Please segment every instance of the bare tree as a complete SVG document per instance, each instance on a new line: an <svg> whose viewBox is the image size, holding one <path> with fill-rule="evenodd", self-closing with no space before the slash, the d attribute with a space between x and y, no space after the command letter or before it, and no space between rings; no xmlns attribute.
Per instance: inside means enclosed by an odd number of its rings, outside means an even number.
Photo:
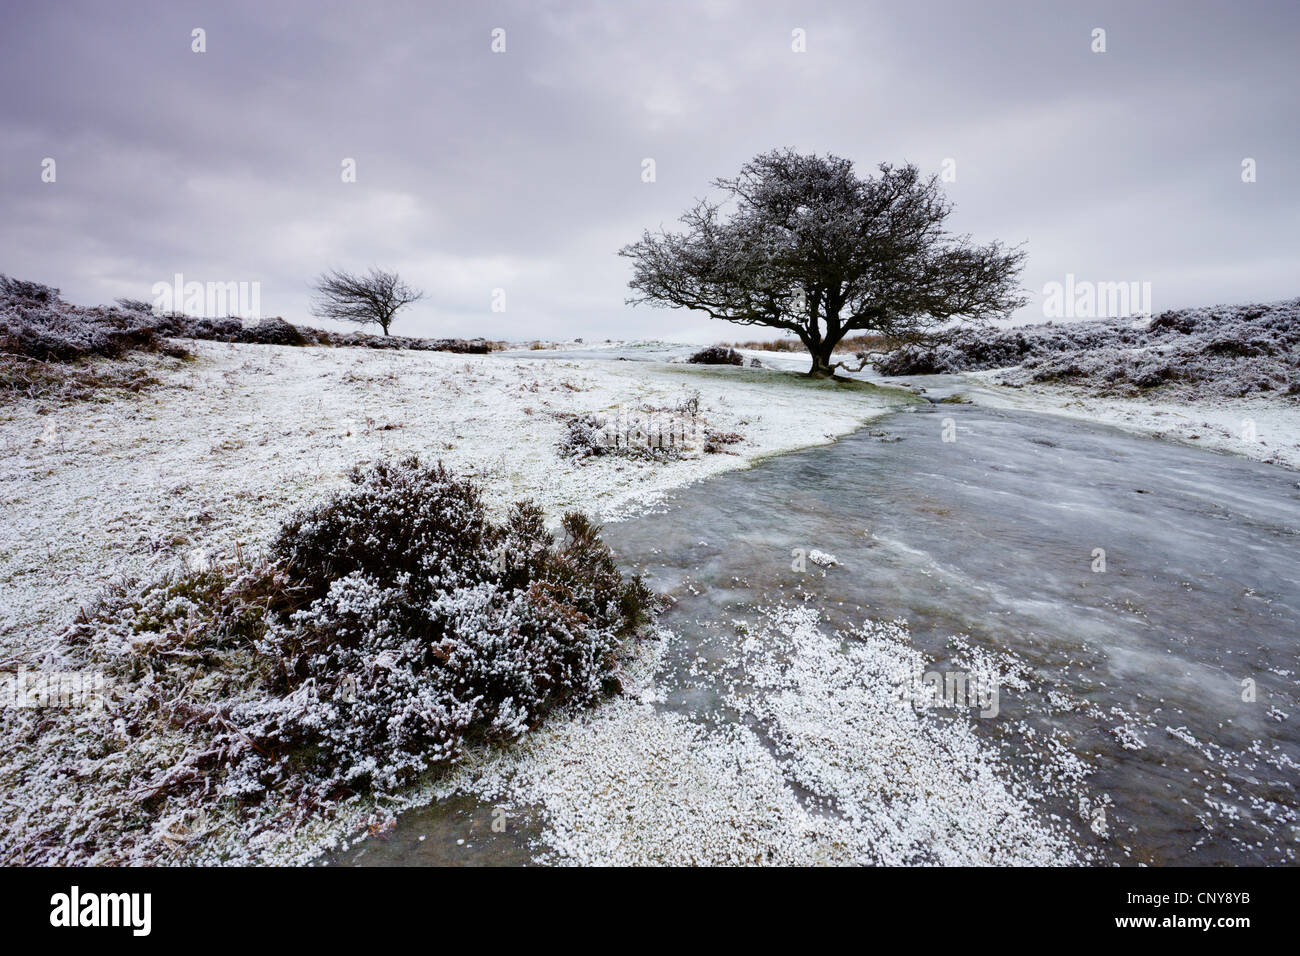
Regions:
<svg viewBox="0 0 1300 956"><path fill-rule="evenodd" d="M397 312L405 306L423 298L424 293L407 285L397 274L371 268L367 275L357 275L334 269L321 275L313 287L316 293L312 301L312 314L320 318L352 322L363 325L378 324L386 337Z"/></svg>
<svg viewBox="0 0 1300 956"><path fill-rule="evenodd" d="M923 179L915 166L879 165L879 177L859 178L849 160L779 150L763 154L743 166L738 177L713 183L728 195L722 202L700 201L681 217L685 233L645 232L640 241L619 251L634 262L631 303L687 308L730 322L783 329L798 336L813 358L809 375L827 376L846 363L832 361L833 349L850 333L875 333L894 345L922 338L957 317L977 321L1009 313L1026 301L1014 284L1023 265L1024 251L995 243L974 247L967 236L952 236L942 226L952 207L942 194L937 175ZM860 354L860 369L870 358Z"/></svg>

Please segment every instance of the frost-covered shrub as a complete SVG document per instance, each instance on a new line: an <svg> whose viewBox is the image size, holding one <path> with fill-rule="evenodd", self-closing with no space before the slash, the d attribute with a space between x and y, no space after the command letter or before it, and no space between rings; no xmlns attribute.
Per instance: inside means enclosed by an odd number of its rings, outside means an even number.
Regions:
<svg viewBox="0 0 1300 956"><path fill-rule="evenodd" d="M117 357L132 351L159 351L165 346L147 317L114 309L84 309L70 305L59 298L57 289L0 275L0 353L21 356L43 362L70 362L92 356Z"/></svg>
<svg viewBox="0 0 1300 956"><path fill-rule="evenodd" d="M315 588L311 597L322 597L332 582L357 572L389 587L401 582L419 599L427 595L430 587L456 587L484 579L500 532L489 523L474 484L454 478L443 466L423 467L414 458L395 463L385 462L350 473L351 488L324 506L292 516L282 527L271 553L294 568L296 574Z"/></svg>
<svg viewBox="0 0 1300 956"><path fill-rule="evenodd" d="M236 710L242 730L262 746L244 753L232 786L258 794L288 773L313 773L322 792L394 787L456 756L469 740L511 740L538 722L552 707L564 702L589 703L618 688L614 656L623 638L642 621L646 597L637 584L625 582L590 526L573 514L564 519L565 541L557 549L536 508L517 505L504 529L483 528L480 511L455 518L462 490L433 478L449 496L450 518L466 535L465 567L449 566L439 536L444 527L440 518L427 541L410 537L398 544L433 574L403 571L372 575L358 569L332 581L327 594L268 630L261 652L286 663L278 689L284 694ZM313 756L309 767L282 766L281 756L307 744ZM507 558L500 572L481 548L498 536Z"/></svg>
<svg viewBox="0 0 1300 956"><path fill-rule="evenodd" d="M201 318L176 314L155 317L154 325L160 333L172 337L240 343L298 346L315 345L425 351L446 351L464 354L486 354L492 350L485 340L431 339L375 335L359 332L333 332L292 324L279 317L262 318L258 323L247 323L237 318Z"/></svg>
<svg viewBox="0 0 1300 956"><path fill-rule="evenodd" d="M182 350L169 346L164 342L153 318L133 310L110 307L84 308L72 305L59 298L57 289L0 275L0 353L22 356L46 362L70 362L93 356L118 357L133 351L167 351L172 354L184 354Z"/></svg>
<svg viewBox="0 0 1300 956"><path fill-rule="evenodd" d="M381 347L385 339L396 340L398 348L420 351L445 351L461 354L488 354L492 348L485 340L437 339L366 335L362 333L352 333L358 336L359 343L372 347Z"/></svg>
<svg viewBox="0 0 1300 956"><path fill-rule="evenodd" d="M584 413L568 418L565 422L565 428L557 447L560 454L565 457L584 458L604 455L615 451L615 446L608 438L608 426L606 421L591 413Z"/></svg>
<svg viewBox="0 0 1300 956"><path fill-rule="evenodd" d="M98 321L86 321L79 317L51 315L34 319L30 312L0 316L0 352L48 362L69 362L90 356L119 357L131 351L160 351L163 343L151 328L124 317L117 321L107 316Z"/></svg>
<svg viewBox="0 0 1300 956"><path fill-rule="evenodd" d="M740 366L744 364L743 356L733 349L721 346L709 346L693 354L688 358L688 362L698 364L719 364Z"/></svg>
<svg viewBox="0 0 1300 956"><path fill-rule="evenodd" d="M31 281L15 279L0 273L0 302L7 304L25 303L38 304L49 304L59 301L59 290L55 288Z"/></svg>
<svg viewBox="0 0 1300 956"><path fill-rule="evenodd" d="M707 430L703 419L698 416L699 400L697 395L676 408L656 408L644 405L637 410L622 413L616 418L584 413L567 418L557 449L562 456L581 459L609 455L649 462L664 462L697 456L707 451L717 451L716 444L726 444L742 440L740 435L715 435ZM710 444L715 436L719 440Z"/></svg>
<svg viewBox="0 0 1300 956"><path fill-rule="evenodd" d="M176 338L186 338L241 343L298 346L316 344L311 330L298 327L278 317L268 317L255 322L247 322L235 317L212 318L199 318L175 313L153 317L153 326L160 334Z"/></svg>
<svg viewBox="0 0 1300 956"><path fill-rule="evenodd" d="M1000 368L1019 365L1030 358L1065 352L1084 350L1106 344L1137 342L1137 337L1127 322L1100 321L1060 325L1053 323L1002 330L980 327L961 327L937 336L927 343L910 343L886 352L873 362L879 371L887 375L948 374L971 370Z"/></svg>
<svg viewBox="0 0 1300 956"><path fill-rule="evenodd" d="M78 401L92 401L107 390L135 393L160 385L162 381L151 373L148 368L132 362L118 362L87 364L47 362L0 353L0 400L20 397L39 400Z"/></svg>
<svg viewBox="0 0 1300 956"><path fill-rule="evenodd" d="M146 364L130 360L132 353L143 352L185 357L186 351L158 335L149 316L114 308L81 309L59 299L57 289L0 275L0 396L89 400L105 389L137 391L160 383ZM90 359L123 360L101 362Z"/></svg>
<svg viewBox="0 0 1300 956"><path fill-rule="evenodd" d="M175 313L155 314L151 305L141 299L119 298L115 307L82 308L60 300L57 289L34 282L14 279L0 274L0 354L19 355L41 361L66 363L90 356L119 357L131 351L161 352L181 356L185 350L164 340L168 338L295 346L320 345L441 351L484 355L492 350L485 340L429 339L371 335L357 332L335 333L294 325L278 317L269 317L252 324L235 317L204 318Z"/></svg>
<svg viewBox="0 0 1300 956"><path fill-rule="evenodd" d="M1043 382L1085 386L1106 395L1137 396L1155 389L1165 396L1191 399L1242 397L1262 393L1296 395L1291 386L1300 380L1300 303L1300 299L1266 305L1224 306L1163 312L1141 327L1128 318L1045 324L1005 330L960 329L926 345L908 345L887 353L875 363L880 373L894 375L950 373L982 369L1011 369L1000 376L1008 384Z"/></svg>
<svg viewBox="0 0 1300 956"><path fill-rule="evenodd" d="M313 344L312 340L303 330L279 317L268 317L245 328L239 341L260 344L299 346Z"/></svg>
<svg viewBox="0 0 1300 956"><path fill-rule="evenodd" d="M561 704L587 704L619 689L618 649L648 618L651 596L639 579L623 577L594 525L577 513L564 516L559 537L547 531L541 509L521 501L500 524L488 518L476 485L409 458L353 472L350 488L285 522L264 563L192 572L108 605L79 624L71 640L136 688L126 709L137 728L158 719L197 735L187 757L146 783L146 791L160 798L215 784L219 795L254 802L273 793L307 808L348 793L393 789L454 759L471 742L512 740Z"/></svg>

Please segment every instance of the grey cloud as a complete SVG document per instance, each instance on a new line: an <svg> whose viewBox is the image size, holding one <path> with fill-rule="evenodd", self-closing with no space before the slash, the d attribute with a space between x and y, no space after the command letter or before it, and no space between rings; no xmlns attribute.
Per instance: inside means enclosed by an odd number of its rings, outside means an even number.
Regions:
<svg viewBox="0 0 1300 956"><path fill-rule="evenodd" d="M1295 50L1300 47L1300 10L1292 3L950 3L567 3L563 4L69 3L4 7L0 60L0 270L61 286L71 300L90 304L135 294L179 271L194 279L261 281L263 312L306 322L307 282L325 266L393 265L430 293L406 319L406 332L461 335L728 338L748 334L698 317L625 307L627 267L614 253L646 228L671 223L690 201L757 151L784 145L848 156L864 167L909 160L936 171L946 157L956 160L954 227L980 238L1028 242L1030 291L1071 271L1084 279L1152 281L1157 308L1296 295L1298 179ZM58 183L40 182L40 162L47 155L58 161ZM507 29L507 54L489 52L493 27ZM1092 28L1107 29L1108 53L1089 51ZM189 52L193 27L207 30L208 53ZM1259 182L1240 182L1240 161L1257 159ZM358 161L358 183L339 181L343 157ZM507 313L488 309L496 286L507 289ZM808 53L791 52L790 32L807 30ZM657 182L639 181L644 157L657 161ZM1036 299L1017 318L1041 318Z"/></svg>

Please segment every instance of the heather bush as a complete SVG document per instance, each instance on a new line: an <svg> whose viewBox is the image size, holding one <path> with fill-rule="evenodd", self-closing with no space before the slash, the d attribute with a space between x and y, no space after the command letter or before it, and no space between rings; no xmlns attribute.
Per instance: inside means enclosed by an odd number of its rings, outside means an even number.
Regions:
<svg viewBox="0 0 1300 956"><path fill-rule="evenodd" d="M150 318L137 312L112 308L80 309L60 300L57 289L0 275L0 396L87 401L106 389L136 392L160 383L147 366L127 360L135 353L162 353L176 358L189 354L157 333Z"/></svg>
<svg viewBox="0 0 1300 956"><path fill-rule="evenodd" d="M298 346L316 344L312 331L300 328L278 317L268 317L254 323L231 317L217 318L199 318L173 313L153 317L152 326L158 333L169 337L242 343Z"/></svg>
<svg viewBox="0 0 1300 956"><path fill-rule="evenodd" d="M720 445L742 440L741 435L718 437L708 430L700 412L700 396L696 393L675 408L643 406L636 410L620 414L618 420L589 413L568 416L557 449L562 456L582 459L609 455L649 462L665 462L698 456L703 453L720 451Z"/></svg>
<svg viewBox="0 0 1300 956"><path fill-rule="evenodd" d="M106 389L135 392L161 383L142 363L125 361L137 353L159 353L176 358L187 358L191 354L174 340L189 339L292 346L317 345L447 351L470 354L487 354L492 347L483 340L424 339L369 335L355 332L335 333L300 327L275 317L248 324L237 318L198 318L176 313L158 315L142 300L120 298L116 306L84 308L62 301L56 288L0 275L0 396L90 401ZM116 365L102 360L124 360Z"/></svg>
<svg viewBox="0 0 1300 956"><path fill-rule="evenodd" d="M59 300L59 290L36 282L15 279L0 273L0 302L11 303L51 304Z"/></svg>
<svg viewBox="0 0 1300 956"><path fill-rule="evenodd" d="M710 346L691 355L687 360L691 363L699 364L730 365L740 366L744 364L743 356L733 349L721 346Z"/></svg>
<svg viewBox="0 0 1300 956"><path fill-rule="evenodd" d="M607 437L607 426L604 420L591 413L582 413L566 419L564 431L556 448L562 456L582 459L610 454L617 450Z"/></svg>
<svg viewBox="0 0 1300 956"><path fill-rule="evenodd" d="M137 785L147 807L214 785L219 796L255 803L273 794L304 812L349 793L392 790L452 761L471 743L513 740L559 705L586 705L619 690L619 649L648 619L653 598L638 578L624 578L595 526L578 513L564 516L558 536L548 531L540 508L519 502L500 523L488 518L476 485L412 458L352 472L350 488L286 521L264 561L191 571L109 601L74 627L68 641L132 689L117 706L129 733L157 722L194 736L187 753Z"/></svg>
<svg viewBox="0 0 1300 956"><path fill-rule="evenodd" d="M161 351L165 345L146 316L110 308L82 309L61 301L57 289L0 275L0 353L24 357L43 362L71 362L91 356L118 357L133 351Z"/></svg>
<svg viewBox="0 0 1300 956"><path fill-rule="evenodd" d="M172 314L155 318L154 326L160 333L171 337L253 344L265 344L298 346L313 345L423 351L444 351L462 354L488 354L492 347L485 340L433 339L375 335L359 332L333 332L292 324L279 317L265 318L254 324L246 324L238 318L201 318Z"/></svg>
<svg viewBox="0 0 1300 956"><path fill-rule="evenodd" d="M133 351L161 351L164 343L151 327L111 314L91 323L80 318L55 315L34 320L30 313L0 315L0 353L23 356L45 362L70 362L93 356L118 357Z"/></svg>
<svg viewBox="0 0 1300 956"><path fill-rule="evenodd" d="M1128 319L1053 323L1002 330L957 330L927 344L911 344L889 352L875 362L877 370L886 375L939 374L984 369L1005 369L998 379L1007 384L1049 383L1084 386L1101 394L1133 397L1156 390L1163 396L1191 400L1273 394L1292 396L1300 393L1300 299L1266 305L1224 306L1163 312L1143 327Z"/></svg>
<svg viewBox="0 0 1300 956"><path fill-rule="evenodd" d="M370 335L358 332L336 333L294 325L278 317L269 317L252 324L235 317L203 318L176 313L155 315L150 304L139 299L119 298L115 307L82 308L60 300L58 289L0 274L0 353L17 354L44 361L67 362L90 356L119 356L132 351L178 350L162 341L171 338L295 346L316 345L446 351L469 354L487 354L492 346L483 340L433 339Z"/></svg>

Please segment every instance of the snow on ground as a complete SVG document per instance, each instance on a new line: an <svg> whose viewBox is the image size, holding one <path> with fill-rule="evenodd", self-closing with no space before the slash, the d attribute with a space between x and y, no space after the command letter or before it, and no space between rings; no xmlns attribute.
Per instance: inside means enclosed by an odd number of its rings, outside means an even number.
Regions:
<svg viewBox="0 0 1300 956"><path fill-rule="evenodd" d="M611 521L647 508L668 489L777 453L834 439L908 399L900 393L812 380L777 371L651 363L197 343L198 361L168 375L163 386L138 396L41 410L30 402L0 410L0 470L6 519L0 527L0 606L9 654L48 647L67 618L109 581L264 542L288 513L338 488L351 465L412 452L481 478L493 506L532 496L554 517L576 507ZM894 699L893 689L920 660L900 629L868 624L848 639L824 633L814 613L774 610L761 633L738 635L725 702L734 720L672 712L655 682L658 647L632 663L634 692L590 712L555 718L511 748L471 754L451 776L386 803L359 799L336 817L247 841L236 827L218 829L187 859L191 862L306 862L377 814L457 791L542 810L542 863L1072 863L1081 852L1060 825L1041 814L1035 790L976 735L969 718L920 714ZM674 407L696 393L710 429L743 434L733 453L655 463L608 456L574 461L556 454L564 415L633 406Z"/></svg>
<svg viewBox="0 0 1300 956"><path fill-rule="evenodd" d="M554 520L565 510L580 509L608 521L642 510L667 490L779 452L835 439L906 399L903 394L839 386L766 371L611 361L585 361L321 347L290 347L187 341L198 361L163 376L166 385L135 396L50 407L25 400L0 409L0 659L49 647L64 624L109 582L265 542L292 509L316 501L343 484L348 467L387 456L417 454L483 480L492 507L532 496ZM668 462L643 462L612 456L576 461L556 454L563 413L611 411L621 404L674 407L698 391L708 427L745 436L726 453Z"/></svg>
<svg viewBox="0 0 1300 956"><path fill-rule="evenodd" d="M1035 803L1043 795L975 734L971 716L940 717L919 712L899 694L924 664L902 623L868 622L846 635L828 634L811 607L771 609L761 630L741 632L727 669L733 674L724 703L740 720L697 720L658 706L665 689L655 684L653 663L642 672L640 689L592 712L545 726L514 748L465 765L439 784L432 797L466 793L513 807L540 807L544 826L537 862L604 865L851 864L903 865L1078 864L1085 856L1059 820L1051 821Z"/></svg>
<svg viewBox="0 0 1300 956"><path fill-rule="evenodd" d="M1136 433L1235 454L1300 470L1300 404L1276 398L1223 398L1206 401L1170 401L1101 397L1089 393L1086 388L1035 384L1015 388L994 384L1005 369L963 373L979 386L963 393L978 404L1048 413L1110 425Z"/></svg>

